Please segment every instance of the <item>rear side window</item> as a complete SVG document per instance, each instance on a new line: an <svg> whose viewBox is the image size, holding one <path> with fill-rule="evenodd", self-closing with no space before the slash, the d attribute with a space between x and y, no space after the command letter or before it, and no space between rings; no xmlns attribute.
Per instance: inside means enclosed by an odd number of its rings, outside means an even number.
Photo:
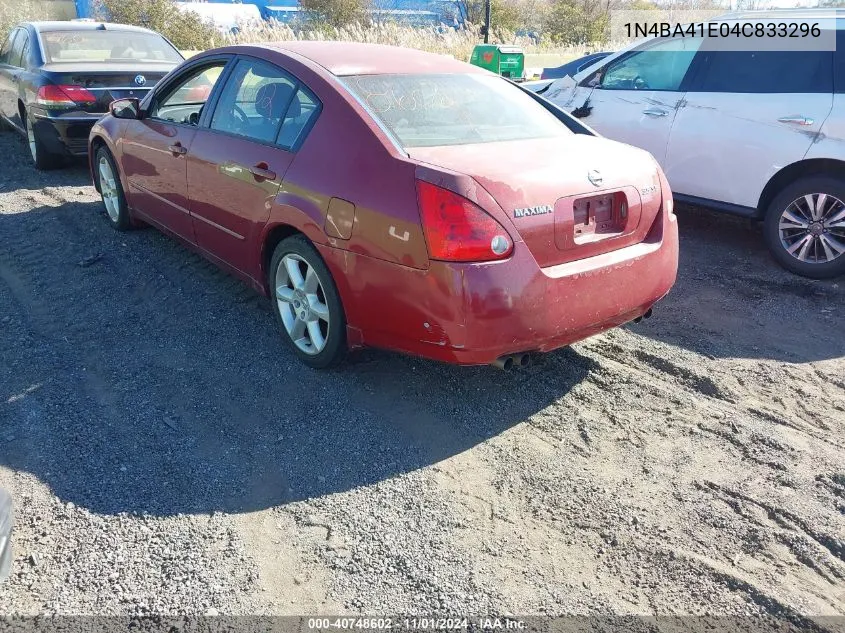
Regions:
<svg viewBox="0 0 845 633"><path fill-rule="evenodd" d="M286 149L291 149L297 145L318 113L319 107L317 100L292 77L276 66L262 61L245 59L238 62L222 91L210 125L211 129L238 135L268 144L275 143Z"/></svg>
<svg viewBox="0 0 845 633"><path fill-rule="evenodd" d="M313 95L303 88L299 88L287 112L276 142L280 146L286 149L291 149L298 146L318 115L320 107L319 103Z"/></svg>
<svg viewBox="0 0 845 633"><path fill-rule="evenodd" d="M751 93L766 94L789 93L830 93L833 89L833 53L829 51L710 51L702 54L701 71L690 91L701 92Z"/></svg>
<svg viewBox="0 0 845 633"><path fill-rule="evenodd" d="M505 79L489 74L467 74L429 75L418 74L404 75L373 75L351 76L343 78L344 83L377 120L406 148L417 147L462 145L493 142L568 136L573 134L562 122L531 97Z"/></svg>
<svg viewBox="0 0 845 633"><path fill-rule="evenodd" d="M23 48L21 60L19 65L24 68L29 68L31 64L30 65L31 47L31 39L27 37L26 42Z"/></svg>
<svg viewBox="0 0 845 633"><path fill-rule="evenodd" d="M296 83L277 67L271 64L256 60L241 60L237 64L222 91L210 125L212 129L239 135L269 144L274 142L296 91Z"/></svg>

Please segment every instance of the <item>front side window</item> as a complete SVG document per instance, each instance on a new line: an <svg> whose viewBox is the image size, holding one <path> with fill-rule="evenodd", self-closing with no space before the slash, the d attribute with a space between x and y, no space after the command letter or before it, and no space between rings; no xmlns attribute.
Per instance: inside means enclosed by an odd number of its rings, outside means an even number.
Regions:
<svg viewBox="0 0 845 633"><path fill-rule="evenodd" d="M76 62L117 63L139 63L164 62L181 63L184 59L175 48L158 34L139 31L89 29L81 30L41 31L41 37L45 61L49 63Z"/></svg>
<svg viewBox="0 0 845 633"><path fill-rule="evenodd" d="M448 74L442 75L413 74L409 75L365 75L343 77L344 84L394 136L405 148L458 145L567 136L573 134L563 123L531 97L505 79L484 74Z"/></svg>
<svg viewBox="0 0 845 633"><path fill-rule="evenodd" d="M601 77L600 88L610 90L637 90L678 91L702 42L701 38L678 38L659 42L641 50L635 51L609 65Z"/></svg>
<svg viewBox="0 0 845 633"><path fill-rule="evenodd" d="M699 92L752 93L774 94L781 93L829 93L833 91L833 53L828 51L711 51L702 54L702 71L691 90Z"/></svg>
<svg viewBox="0 0 845 633"><path fill-rule="evenodd" d="M198 125L203 109L209 97L225 66L226 61L220 61L215 63L194 69L173 84L167 86L164 93L155 99L153 108L150 113L151 117L175 123Z"/></svg>
<svg viewBox="0 0 845 633"><path fill-rule="evenodd" d="M15 67L22 67L23 63L22 59L24 49L28 42L28 34L24 31L19 31L19 32L13 44L9 57L8 64Z"/></svg>
<svg viewBox="0 0 845 633"><path fill-rule="evenodd" d="M18 30L13 30L6 39L0 51L0 64L8 64L11 56L11 51L13 47L15 38L21 32Z"/></svg>

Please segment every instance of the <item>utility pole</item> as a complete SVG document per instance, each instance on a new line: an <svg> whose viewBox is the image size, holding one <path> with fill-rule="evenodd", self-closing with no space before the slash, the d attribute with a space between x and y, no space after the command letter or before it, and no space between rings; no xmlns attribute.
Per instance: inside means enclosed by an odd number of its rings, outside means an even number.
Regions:
<svg viewBox="0 0 845 633"><path fill-rule="evenodd" d="M484 41L485 44L489 43L489 39L491 24L491 18L492 8L491 4L492 0L486 0L485 11Z"/></svg>

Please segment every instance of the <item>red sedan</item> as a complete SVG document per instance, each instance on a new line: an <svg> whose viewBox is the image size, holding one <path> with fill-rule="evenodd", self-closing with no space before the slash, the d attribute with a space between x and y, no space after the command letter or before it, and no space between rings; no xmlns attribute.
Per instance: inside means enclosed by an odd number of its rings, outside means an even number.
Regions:
<svg viewBox="0 0 845 633"><path fill-rule="evenodd" d="M173 236L270 297L285 339L304 364L323 368L340 359L347 349L373 345L458 364L525 364L529 353L549 351L643 316L674 285L678 259L678 236L670 189L657 163L647 152L601 138L556 107L503 78L450 58L418 51L374 45L325 42L238 46L209 51L184 62L142 100L117 100L90 135L91 170L111 223L120 230L148 223Z"/></svg>

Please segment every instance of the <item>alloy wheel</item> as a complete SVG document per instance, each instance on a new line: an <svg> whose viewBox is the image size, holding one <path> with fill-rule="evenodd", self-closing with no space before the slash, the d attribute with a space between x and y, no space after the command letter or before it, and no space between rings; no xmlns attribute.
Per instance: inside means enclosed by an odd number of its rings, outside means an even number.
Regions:
<svg viewBox="0 0 845 633"><path fill-rule="evenodd" d="M116 179L109 161L105 156L101 156L98 165L101 194L109 217L115 223L119 222L120 210L120 205L119 196Z"/></svg>
<svg viewBox="0 0 845 633"><path fill-rule="evenodd" d="M290 253L282 257L277 268L275 278L276 298L280 314L285 328L291 339L300 350L309 355L316 355L325 349L331 325L331 316L326 299L323 283L314 267L298 255Z"/></svg>
<svg viewBox="0 0 845 633"><path fill-rule="evenodd" d="M840 199L825 193L811 193L797 198L784 209L780 217L778 226L781 243L788 254L802 262L812 264L823 264L833 261L845 254L845 205Z"/></svg>
<svg viewBox="0 0 845 633"><path fill-rule="evenodd" d="M27 116L26 121L26 126L27 138L31 156L34 162L37 162L37 148L35 135L33 126L31 121Z"/></svg>

